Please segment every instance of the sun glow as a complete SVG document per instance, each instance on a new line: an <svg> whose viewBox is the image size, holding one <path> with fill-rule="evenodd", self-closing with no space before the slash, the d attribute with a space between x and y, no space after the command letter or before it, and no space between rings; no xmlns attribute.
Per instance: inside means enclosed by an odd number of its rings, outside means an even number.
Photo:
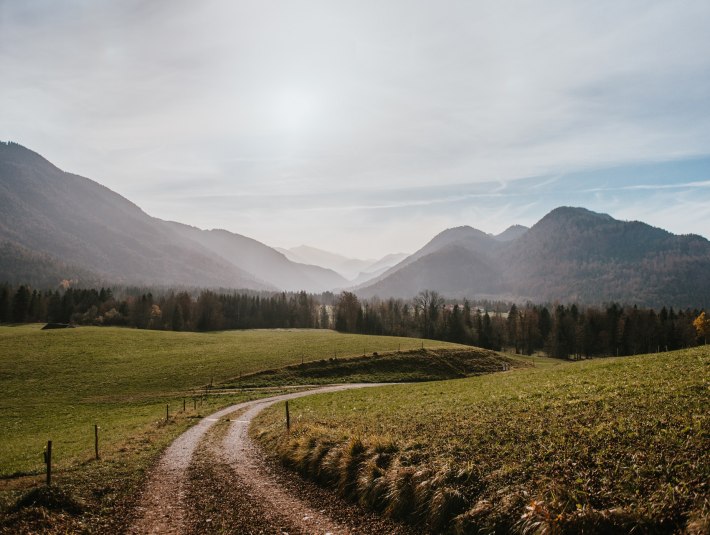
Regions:
<svg viewBox="0 0 710 535"><path fill-rule="evenodd" d="M317 103L314 95L300 91L290 90L282 92L275 96L273 107L273 115L274 121L278 128L285 130L306 130L314 121L317 109Z"/></svg>

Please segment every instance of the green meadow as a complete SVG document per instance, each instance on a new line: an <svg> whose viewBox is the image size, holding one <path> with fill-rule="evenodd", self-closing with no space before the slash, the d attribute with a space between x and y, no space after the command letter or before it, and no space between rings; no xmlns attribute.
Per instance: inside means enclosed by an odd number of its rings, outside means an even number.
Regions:
<svg viewBox="0 0 710 535"><path fill-rule="evenodd" d="M258 416L251 433L272 453L303 474L338 490L341 494L392 517L405 519L432 532L607 533L687 531L701 533L710 528L710 410L710 346L668 353L565 363L553 367L548 359L538 359L538 366L459 380L391 386L308 397L291 402L291 434L283 431L283 407L279 403Z"/></svg>
<svg viewBox="0 0 710 535"><path fill-rule="evenodd" d="M194 398L203 394L210 383L218 384L246 374L305 361L360 355L364 352L404 350L420 348L423 341L414 339L341 334L327 330L263 330L204 333L186 333L98 327L42 331L39 325L0 326L0 427L3 431L0 452L0 476L41 473L44 469L42 453L48 439L53 441L55 467L60 471L84 462L93 456L94 424L100 425L100 442L107 452L123 448L146 427L164 419L167 403L173 415L191 416L208 410L203 404L194 411ZM212 396L205 402L213 409L227 403L230 399ZM425 347L445 347L450 344L424 340ZM186 399L186 413L181 412Z"/></svg>

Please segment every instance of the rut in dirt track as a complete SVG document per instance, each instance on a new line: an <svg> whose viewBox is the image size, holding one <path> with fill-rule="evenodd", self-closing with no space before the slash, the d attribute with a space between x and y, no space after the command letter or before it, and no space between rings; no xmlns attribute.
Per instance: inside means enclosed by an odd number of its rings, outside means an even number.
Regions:
<svg viewBox="0 0 710 535"><path fill-rule="evenodd" d="M242 403L225 408L205 418L180 436L168 447L151 473L142 493L136 512L136 519L126 531L130 534L182 534L191 531L187 518L194 515L185 497L190 491L187 473L197 449L210 448L211 462L231 469L218 472L230 478L229 488L237 488L234 500L244 502L230 506L248 509L256 532L267 533L330 533L334 534L382 532L383 527L389 532L407 531L380 519L359 513L347 513L349 506L332 507L332 503L315 503L311 498L321 492L320 501L332 502L334 498L324 490L315 490L307 497L302 496L303 484L288 483L289 477L279 474L262 459L259 450L248 437L248 426L254 416L275 403L314 394L381 385L373 384L352 384L326 387L313 390L293 393ZM241 411L238 417L231 425L223 440L210 446L202 439L217 421L237 411Z"/></svg>

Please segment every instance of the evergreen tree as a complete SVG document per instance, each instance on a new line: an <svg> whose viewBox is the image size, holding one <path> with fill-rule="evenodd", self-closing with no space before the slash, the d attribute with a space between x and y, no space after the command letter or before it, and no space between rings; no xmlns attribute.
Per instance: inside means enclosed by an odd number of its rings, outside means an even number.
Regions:
<svg viewBox="0 0 710 535"><path fill-rule="evenodd" d="M12 305L11 290L9 286L5 284L0 285L0 323L7 323L11 321L12 309Z"/></svg>
<svg viewBox="0 0 710 535"><path fill-rule="evenodd" d="M29 290L25 285L21 285L16 292L12 304L12 321L18 323L23 323L27 321L31 297Z"/></svg>
<svg viewBox="0 0 710 535"><path fill-rule="evenodd" d="M330 328L330 322L328 312L326 305L321 305L320 310L320 314L319 327L322 329L326 329Z"/></svg>

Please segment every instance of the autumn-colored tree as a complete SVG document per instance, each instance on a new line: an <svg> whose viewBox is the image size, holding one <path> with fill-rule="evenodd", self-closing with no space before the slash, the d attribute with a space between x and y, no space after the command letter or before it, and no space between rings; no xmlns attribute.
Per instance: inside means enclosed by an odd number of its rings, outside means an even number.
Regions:
<svg viewBox="0 0 710 535"><path fill-rule="evenodd" d="M699 338L702 337L703 339L703 343L707 344L707 339L710 334L710 318L707 317L704 311L693 321L693 325L695 328Z"/></svg>

